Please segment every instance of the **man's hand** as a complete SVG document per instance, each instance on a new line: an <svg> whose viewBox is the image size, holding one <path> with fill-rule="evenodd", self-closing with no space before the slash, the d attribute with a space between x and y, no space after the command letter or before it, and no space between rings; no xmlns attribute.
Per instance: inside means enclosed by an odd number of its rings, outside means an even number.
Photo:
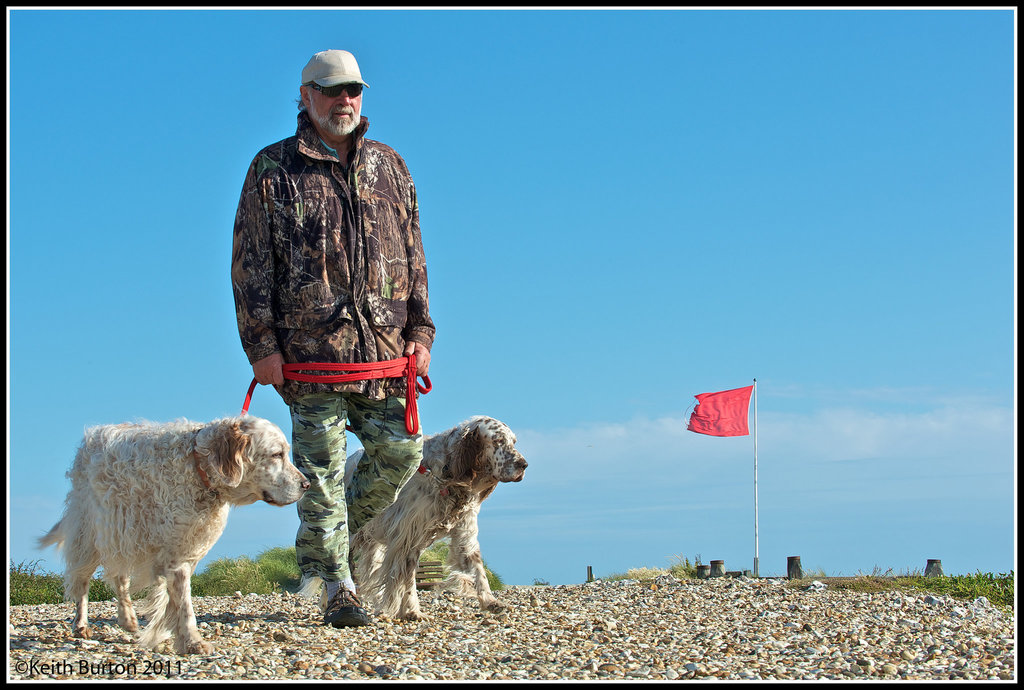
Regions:
<svg viewBox="0 0 1024 690"><path fill-rule="evenodd" d="M431 356L428 348L422 344L414 341L408 341L404 351L405 356L416 354L417 375L421 377L426 377L428 373Z"/></svg>
<svg viewBox="0 0 1024 690"><path fill-rule="evenodd" d="M279 353L275 353L253 363L253 368L254 376L259 384L264 385L270 384L281 385L284 383L283 367L283 356Z"/></svg>

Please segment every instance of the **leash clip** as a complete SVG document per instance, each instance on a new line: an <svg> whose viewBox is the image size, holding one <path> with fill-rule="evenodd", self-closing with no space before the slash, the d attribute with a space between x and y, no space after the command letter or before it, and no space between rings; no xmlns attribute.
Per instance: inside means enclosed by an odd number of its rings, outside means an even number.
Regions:
<svg viewBox="0 0 1024 690"><path fill-rule="evenodd" d="M442 480L434 476L432 470L423 464L418 467L417 472L436 481L439 485L439 492L441 496L449 496L449 490Z"/></svg>

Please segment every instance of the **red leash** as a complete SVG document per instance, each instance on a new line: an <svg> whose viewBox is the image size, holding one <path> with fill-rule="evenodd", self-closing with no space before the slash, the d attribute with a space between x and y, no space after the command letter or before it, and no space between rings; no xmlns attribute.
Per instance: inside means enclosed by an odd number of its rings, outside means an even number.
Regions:
<svg viewBox="0 0 1024 690"><path fill-rule="evenodd" d="M418 419L416 397L415 393L427 394L433 389L428 375L423 377L424 384L419 384L416 380L416 358L414 354L401 358L371 363L287 363L283 365L284 378L291 380L318 383L337 383L376 379L405 377L407 386L406 407L406 429L411 435L418 433ZM258 381L254 378L250 385L244 401L241 414L247 414L253 393ZM332 374L319 374L297 373L305 370L338 371L352 373Z"/></svg>

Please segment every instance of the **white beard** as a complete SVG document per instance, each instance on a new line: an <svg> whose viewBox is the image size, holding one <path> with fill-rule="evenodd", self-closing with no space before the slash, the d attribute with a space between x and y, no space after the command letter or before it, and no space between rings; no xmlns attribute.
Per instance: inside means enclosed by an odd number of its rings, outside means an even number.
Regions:
<svg viewBox="0 0 1024 690"><path fill-rule="evenodd" d="M332 111L321 115L312 109L307 109L310 115L320 127L324 131L333 136L338 137L344 137L353 133L360 123L360 110L350 106L339 106ZM349 118L335 119L331 114L340 114L345 113L349 114Z"/></svg>

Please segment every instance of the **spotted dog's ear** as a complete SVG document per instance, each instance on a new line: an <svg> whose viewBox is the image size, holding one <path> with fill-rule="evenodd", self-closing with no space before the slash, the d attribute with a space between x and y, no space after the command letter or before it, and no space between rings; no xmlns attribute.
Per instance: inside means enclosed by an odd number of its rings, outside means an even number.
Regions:
<svg viewBox="0 0 1024 690"><path fill-rule="evenodd" d="M250 436L242 430L240 420L232 419L210 425L200 431L196 440L196 453L205 459L208 471L212 472L211 481L216 484L234 487L240 485L251 441Z"/></svg>
<svg viewBox="0 0 1024 690"><path fill-rule="evenodd" d="M457 483L471 484L476 476L479 466L481 457L485 449L485 442L483 436L475 426L460 438L453 453L445 467L444 476Z"/></svg>

